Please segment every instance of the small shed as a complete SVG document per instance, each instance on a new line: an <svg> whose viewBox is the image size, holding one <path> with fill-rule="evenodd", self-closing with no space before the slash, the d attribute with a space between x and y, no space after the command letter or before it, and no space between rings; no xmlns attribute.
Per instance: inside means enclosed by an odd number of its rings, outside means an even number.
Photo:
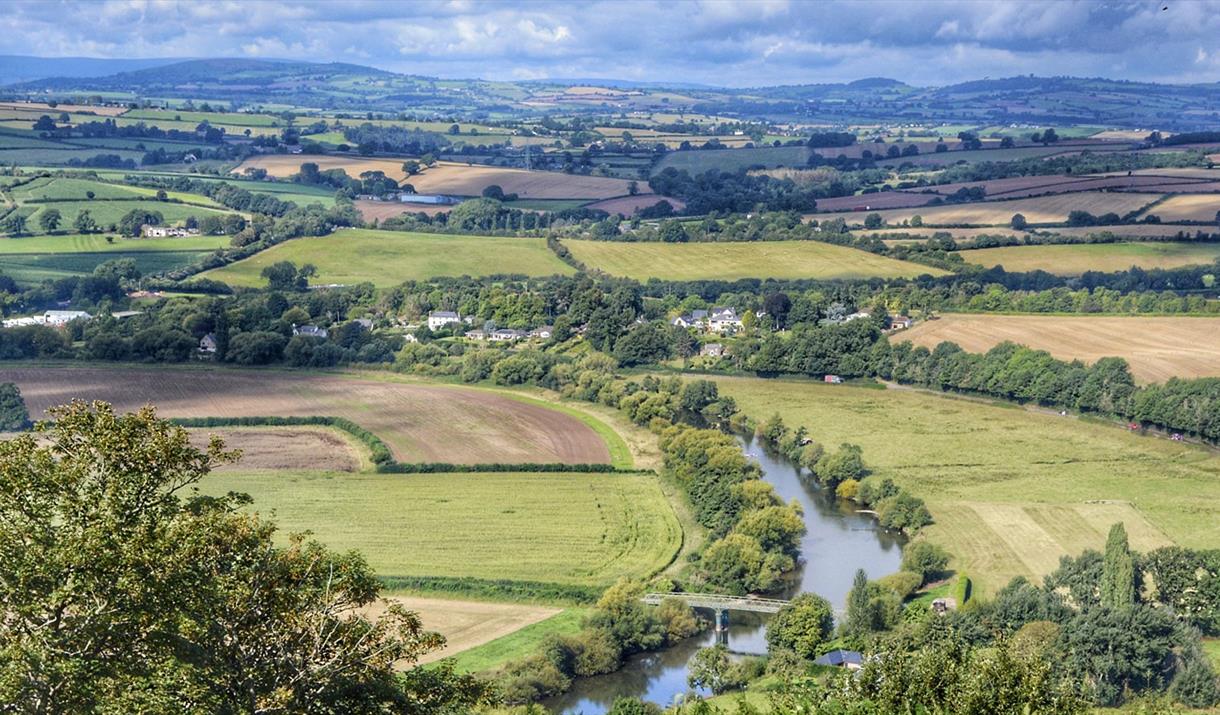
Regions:
<svg viewBox="0 0 1220 715"><path fill-rule="evenodd" d="M843 378L840 376L832 374L828 374L824 376L824 382L830 384L839 384L843 383Z"/></svg>
<svg viewBox="0 0 1220 715"><path fill-rule="evenodd" d="M860 652L840 649L835 649L821 656L814 661L814 665L837 667L842 667L853 670L861 669L863 662L863 656Z"/></svg>

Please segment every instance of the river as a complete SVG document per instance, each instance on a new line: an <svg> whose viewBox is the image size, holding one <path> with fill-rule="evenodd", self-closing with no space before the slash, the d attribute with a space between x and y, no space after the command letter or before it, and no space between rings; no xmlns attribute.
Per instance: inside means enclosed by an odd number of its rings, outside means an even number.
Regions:
<svg viewBox="0 0 1220 715"><path fill-rule="evenodd" d="M843 609L857 569L864 568L872 579L900 569L902 536L879 528L871 515L856 513L852 504L840 501L801 476L799 468L765 449L756 441L741 439L742 450L761 466L763 477L786 502L795 499L803 509L807 531L801 542L802 563L791 576L791 584L781 596L788 599L801 592L814 592L828 599L836 609ZM633 656L618 672L576 680L569 691L542 703L555 712L567 715L603 715L617 697L634 696L665 706L687 692L687 663L696 650L715 643L715 634L708 631L666 650ZM764 618L753 614L732 612L727 645L735 653L762 654L766 651Z"/></svg>

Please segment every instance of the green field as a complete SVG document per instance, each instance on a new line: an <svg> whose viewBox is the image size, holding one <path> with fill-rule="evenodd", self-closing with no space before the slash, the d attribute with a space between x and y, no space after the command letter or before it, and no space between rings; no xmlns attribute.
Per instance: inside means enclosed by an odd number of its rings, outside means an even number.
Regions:
<svg viewBox="0 0 1220 715"><path fill-rule="evenodd" d="M703 243L616 242L575 240L563 242L575 257L589 268L642 281L654 278L665 280L732 280L745 278L812 279L837 279L914 277L922 274L943 275L944 271L851 248L813 241L731 242Z"/></svg>
<svg viewBox="0 0 1220 715"><path fill-rule="evenodd" d="M45 204L28 204L24 207L37 209L27 217L27 233L43 233L39 223L39 215L50 208L58 209L62 216L62 228L70 228L81 211L87 210L104 232L111 225L116 224L129 212L136 209L161 213L166 223L172 224L181 222L190 216L201 218L207 215L219 215L227 212L193 205L151 200L126 200L86 201L61 201Z"/></svg>
<svg viewBox="0 0 1220 715"><path fill-rule="evenodd" d="M205 112L178 110L132 109L120 116L129 120L143 120L150 124L158 123L157 120L164 120L199 123L205 121L217 126L230 125L244 127L266 127L282 125L285 121L278 117L260 114Z"/></svg>
<svg viewBox="0 0 1220 715"><path fill-rule="evenodd" d="M307 237L284 242L239 262L205 273L204 277L220 280L235 286L261 286L266 282L260 275L263 268L279 261L290 261L300 265L311 263L319 269L315 284L371 282L378 286L393 286L408 280L443 276L517 274L536 276L573 273L573 269L559 260L546 246L543 238L461 236L351 229L322 237Z"/></svg>
<svg viewBox="0 0 1220 715"><path fill-rule="evenodd" d="M283 535L308 529L320 540L337 550L358 549L382 576L432 576L522 580L585 585L610 584L622 576L645 577L666 567L681 547L682 530L655 476L649 474L471 473L401 475L365 473L278 473L242 474L219 472L207 476L200 487L205 493L222 494L232 490L251 494L257 512L274 516Z"/></svg>
<svg viewBox="0 0 1220 715"><path fill-rule="evenodd" d="M791 147L762 147L714 150L673 151L668 153L656 166L653 173L658 173L666 168L688 171L692 176L713 169L723 171L734 171L759 165L769 168L783 167L804 167L809 157L810 148L802 146Z"/></svg>
<svg viewBox="0 0 1220 715"><path fill-rule="evenodd" d="M36 201L76 199L84 201L89 199L87 192L92 191L96 199L139 199L145 196L155 195L155 191L140 189L84 179L60 177L41 177L10 191L12 198L18 201Z"/></svg>
<svg viewBox="0 0 1220 715"><path fill-rule="evenodd" d="M1134 266L1146 269L1161 268L1165 269L1198 264L1209 264L1220 258L1220 244L1197 242L1135 242L1131 243L1108 243L1002 247L963 251L958 254L968 262L990 267L1001 266L1011 272L1042 270L1059 275L1078 275L1090 270L1109 272L1126 270Z"/></svg>
<svg viewBox="0 0 1220 715"><path fill-rule="evenodd" d="M925 530L928 537L944 545L985 591L993 592L1015 575L1036 577L1056 568L1059 556L1102 546L1110 523L1124 520L1134 548L1144 550L1172 542L1188 547L1213 548L1220 542L1220 454L1183 443L1132 434L1108 424L914 390L878 390L791 380L718 378L722 392L733 397L745 413L761 418L779 412L790 426L806 425L812 438L832 448L846 441L862 445L866 465L879 475L888 476L926 500L937 523Z"/></svg>
<svg viewBox="0 0 1220 715"><path fill-rule="evenodd" d="M71 235L37 236L21 238L0 238L0 256L30 254L111 253L209 251L228 246L230 239L226 236L196 236L176 238L119 238L109 243L104 235L93 234L85 235Z"/></svg>
<svg viewBox="0 0 1220 715"><path fill-rule="evenodd" d="M44 280L87 275L91 274L97 266L106 261L129 258L133 260L138 271L143 275L185 267L205 255L210 251L130 251L114 250L105 252L87 253L19 254L0 254L0 273L11 277L20 284L35 284Z"/></svg>

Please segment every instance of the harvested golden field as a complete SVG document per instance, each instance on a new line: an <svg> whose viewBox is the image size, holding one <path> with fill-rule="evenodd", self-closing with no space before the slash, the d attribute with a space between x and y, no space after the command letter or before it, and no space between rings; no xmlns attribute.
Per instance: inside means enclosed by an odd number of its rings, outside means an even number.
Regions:
<svg viewBox="0 0 1220 715"><path fill-rule="evenodd" d="M959 251L959 255L968 262L988 267L1001 266L1012 272L1042 270L1059 275L1078 275L1091 270L1107 272L1126 270L1134 266L1146 269L1160 268L1165 269L1191 265L1210 264L1220 257L1220 244L1207 242L1159 242L1071 244L1015 246Z"/></svg>
<svg viewBox="0 0 1220 715"><path fill-rule="evenodd" d="M386 176L409 183L421 194L442 194L462 196L479 196L488 185L498 185L507 193L517 193L521 199L605 199L629 194L629 182L624 179L579 175L444 162L439 163L409 178L401 167L406 159L365 158L327 155L264 155L248 159L233 171L240 174L250 167L266 169L269 175L284 178L299 172L300 164L308 162L317 163L319 170L342 169L353 178L366 171L382 171Z"/></svg>
<svg viewBox="0 0 1220 715"><path fill-rule="evenodd" d="M921 216L925 225L1006 226L1014 214L1021 213L1030 224L1063 223L1072 210L1082 210L1097 215L1113 212L1121 216L1133 211L1137 211L1160 198L1160 194L1117 192L1080 192L1005 201L993 201L877 211L887 223L895 224L910 220L915 215ZM867 213L856 211L843 213L809 214L804 218L822 220L841 218L850 224L862 224ZM1161 212L1162 203L1154 211L1166 221L1175 220ZM1212 197L1219 204L1220 197Z"/></svg>
<svg viewBox="0 0 1220 715"><path fill-rule="evenodd" d="M387 596L361 610L364 615L375 618L384 613L389 601L419 614L424 629L441 634L447 640L444 647L421 658L420 663L434 662L513 633L529 625L540 622L559 613L564 609L545 606L457 600L409 596Z"/></svg>
<svg viewBox="0 0 1220 715"><path fill-rule="evenodd" d="M355 200L353 204L365 222L380 221L401 216L406 213L416 214L422 212L431 215L452 210L453 205L408 204L399 202L385 201Z"/></svg>
<svg viewBox="0 0 1220 715"><path fill-rule="evenodd" d="M1220 210L1220 194L1200 194L1196 195L1178 195L1172 196L1150 210L1166 222L1185 221L1195 221L1206 222L1214 225Z"/></svg>
<svg viewBox="0 0 1220 715"><path fill-rule="evenodd" d="M566 198L603 199L628 195L630 181L623 179L591 176L571 175L558 172L547 172L442 162L409 179L418 193L469 196L479 196L486 186L498 185L507 193L517 193L521 199L562 199Z"/></svg>
<svg viewBox="0 0 1220 715"><path fill-rule="evenodd" d="M261 168L267 170L268 175L279 178L287 178L299 172L302 163L316 163L320 171L334 169L342 169L351 177L357 177L364 171L382 171L385 175L400 181L407 175L402 168L405 159L381 159L332 155L278 154L268 154L248 158L234 169L232 173L243 174L247 168Z"/></svg>
<svg viewBox="0 0 1220 715"><path fill-rule="evenodd" d="M625 242L570 240L564 242L575 258L591 269L643 281L654 277L663 280L733 280L743 278L802 278L835 279L913 277L925 274L944 275L939 269L889 258L861 250L814 241L704 242L694 243Z"/></svg>
<svg viewBox="0 0 1220 715"><path fill-rule="evenodd" d="M971 352L984 352L1000 342L1009 341L1047 351L1060 359L1078 359L1090 363L1102 357L1117 356L1127 360L1137 380L1144 382L1162 382L1171 377L1189 378L1220 375L1220 318L1201 317L1049 316L947 314L936 320L921 322L895 338L931 348L943 341L951 341Z"/></svg>
<svg viewBox="0 0 1220 715"><path fill-rule="evenodd" d="M332 416L346 418L378 435L391 449L396 459L404 462L499 463L556 462L569 463L610 462L609 448L596 431L581 419L537 403L514 399L499 393L470 388L403 383L334 375L320 375L262 370L194 369L74 368L0 368L0 381L17 383L34 418L42 418L47 408L77 399L106 401L127 412L152 403L164 417Z"/></svg>

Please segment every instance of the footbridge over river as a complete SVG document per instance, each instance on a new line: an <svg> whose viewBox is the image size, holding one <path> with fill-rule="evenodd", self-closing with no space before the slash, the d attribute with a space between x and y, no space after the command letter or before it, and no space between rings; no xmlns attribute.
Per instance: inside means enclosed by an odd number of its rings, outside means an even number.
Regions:
<svg viewBox="0 0 1220 715"><path fill-rule="evenodd" d="M713 610L715 614L715 628L717 633L727 633L729 611L738 611L774 614L791 602L786 600L749 597L741 597L721 594L688 593L680 592L655 592L645 594L641 599L644 604L657 605L669 598L681 600L691 607Z"/></svg>

